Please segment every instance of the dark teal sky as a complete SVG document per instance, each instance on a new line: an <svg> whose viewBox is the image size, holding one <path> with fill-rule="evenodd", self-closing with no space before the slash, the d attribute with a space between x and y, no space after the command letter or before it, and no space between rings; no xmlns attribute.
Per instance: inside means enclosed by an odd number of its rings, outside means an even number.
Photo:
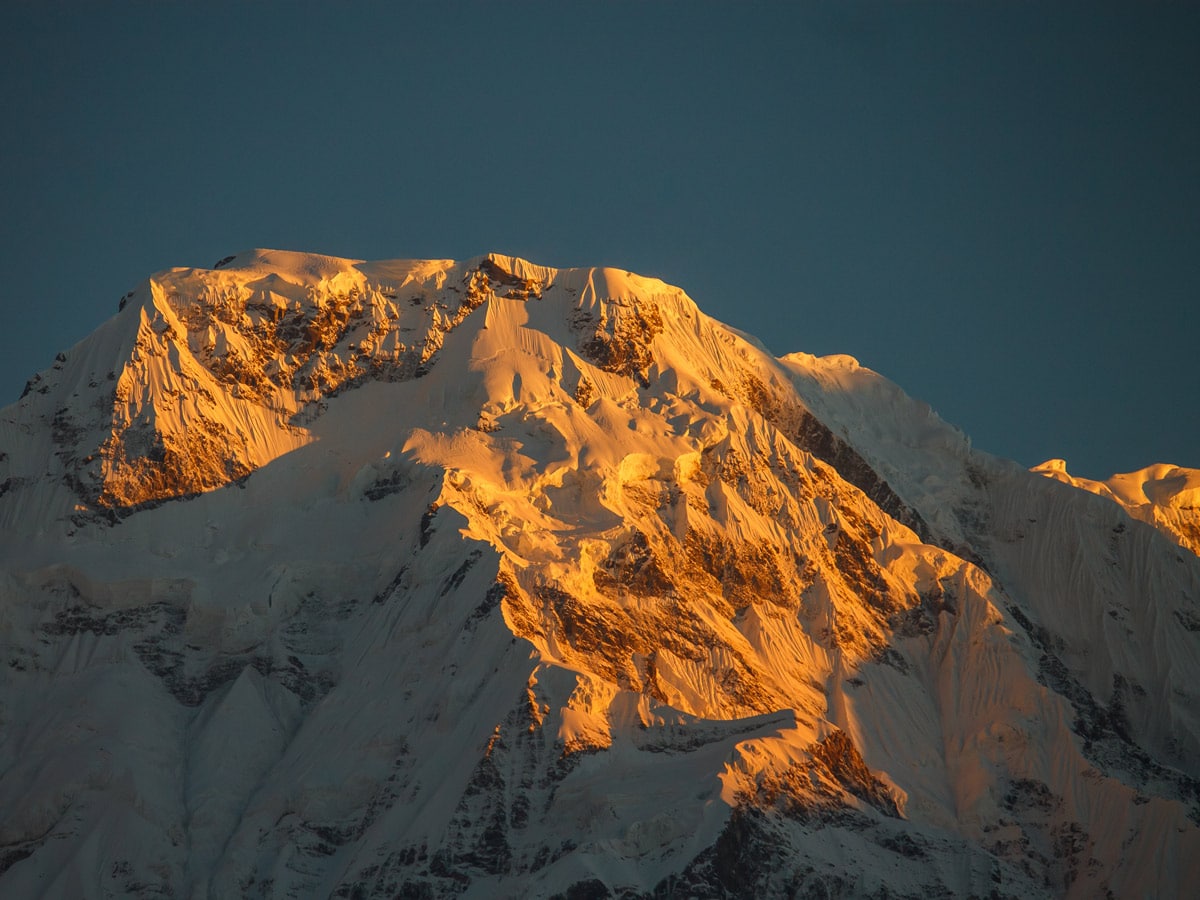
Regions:
<svg viewBox="0 0 1200 900"><path fill-rule="evenodd" d="M1147 4L439 3L435 4L13 3L0 9L0 403L17 399L26 379L116 311L118 298L145 275L174 265L205 265L250 246L280 247L356 257L467 257L495 249L554 266L613 264L679 284L711 315L758 336L775 352L850 353L929 403L984 449L1031 464L1062 455L1076 474L1099 477L1160 461L1200 467L1197 345L1200 341L1200 6Z"/></svg>

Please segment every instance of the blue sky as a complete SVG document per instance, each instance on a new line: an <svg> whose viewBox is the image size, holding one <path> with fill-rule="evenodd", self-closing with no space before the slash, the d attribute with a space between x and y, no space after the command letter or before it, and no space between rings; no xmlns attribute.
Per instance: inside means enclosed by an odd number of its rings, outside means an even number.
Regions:
<svg viewBox="0 0 1200 900"><path fill-rule="evenodd" d="M612 264L680 284L709 314L760 337L774 352L851 353L970 433L976 446L1030 465L1061 455L1076 474L1099 477L1160 461L1200 467L1200 418L1193 413L1200 332L1200 5L626 3L130 4L8 3L0 11L0 315L0 402L16 400L27 378L114 313L120 296L148 274L174 265L203 265L255 245L359 257L469 257L494 249L555 266Z"/></svg>

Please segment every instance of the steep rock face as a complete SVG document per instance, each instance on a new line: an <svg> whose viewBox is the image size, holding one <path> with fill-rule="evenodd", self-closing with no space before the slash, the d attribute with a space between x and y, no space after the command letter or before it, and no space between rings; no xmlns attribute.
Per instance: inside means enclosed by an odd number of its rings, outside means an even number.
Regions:
<svg viewBox="0 0 1200 900"><path fill-rule="evenodd" d="M256 250L209 270L171 270L131 294L118 316L36 379L22 401L0 413L1 648L8 678L0 684L0 888L13 895L366 896L1183 896L1200 873L1199 562L1110 502L979 453L925 406L847 357L773 356L702 314L681 290L616 269L556 270L497 255L464 262L365 262Z"/></svg>
<svg viewBox="0 0 1200 900"><path fill-rule="evenodd" d="M237 480L310 439L305 426L332 395L370 380L398 381L423 376L447 334L490 294L490 275L499 271L486 261L466 272L449 261L397 261L359 265L310 254L260 251L226 259L214 270L176 269L156 275L122 299L120 315L99 335L61 357L55 367L31 380L13 418L26 428L45 429L45 416L31 420L37 410L55 409L49 421L55 453L64 462L62 477L87 506L119 512L212 490Z"/></svg>

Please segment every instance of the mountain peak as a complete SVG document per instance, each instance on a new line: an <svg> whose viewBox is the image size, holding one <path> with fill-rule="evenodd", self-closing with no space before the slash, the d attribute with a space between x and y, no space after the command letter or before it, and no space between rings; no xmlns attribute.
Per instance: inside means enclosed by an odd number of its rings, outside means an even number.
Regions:
<svg viewBox="0 0 1200 900"><path fill-rule="evenodd" d="M172 268L152 276L124 299L119 317L34 380L20 405L25 416L56 421L57 453L69 469L64 475L85 505L117 511L206 491L235 481L308 440L307 426L331 396L368 382L408 380L428 373L446 339L472 312L492 300L546 300L559 318L553 334L611 373L642 378L654 359L647 341L662 327L659 300L669 298L674 306L667 314L699 315L679 289L614 268L556 270L504 255L490 254L467 261L401 259L367 262L299 252L257 249L224 258L214 269Z"/></svg>

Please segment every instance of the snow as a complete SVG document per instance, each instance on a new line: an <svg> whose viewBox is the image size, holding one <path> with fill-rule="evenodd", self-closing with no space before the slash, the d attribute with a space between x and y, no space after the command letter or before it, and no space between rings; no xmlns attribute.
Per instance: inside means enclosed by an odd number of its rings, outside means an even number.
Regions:
<svg viewBox="0 0 1200 900"><path fill-rule="evenodd" d="M1114 501L1133 518L1153 526L1191 552L1200 554L1200 470L1165 464L1155 464L1130 473L1115 474L1105 481L1097 481L1070 475L1065 460L1055 459L1034 467L1033 471L1063 483Z"/></svg>
<svg viewBox="0 0 1200 900"><path fill-rule="evenodd" d="M468 261L353 260L255 249L214 270L176 269L151 276L118 315L40 376L28 396L0 412L0 640L7 668L0 689L0 889L13 896L179 893L195 896L392 896L404 890L473 896L553 896L597 879L613 891L717 894L732 882L761 897L812 891L983 894L998 884L1011 895L1184 895L1200 871L1195 785L1200 757L1200 558L1180 550L1200 489L1197 471L1161 465L1099 483L1074 479L1059 460L1031 472L981 452L926 405L849 357L772 356L757 342L705 316L680 289L614 268L555 269L495 254Z"/></svg>

